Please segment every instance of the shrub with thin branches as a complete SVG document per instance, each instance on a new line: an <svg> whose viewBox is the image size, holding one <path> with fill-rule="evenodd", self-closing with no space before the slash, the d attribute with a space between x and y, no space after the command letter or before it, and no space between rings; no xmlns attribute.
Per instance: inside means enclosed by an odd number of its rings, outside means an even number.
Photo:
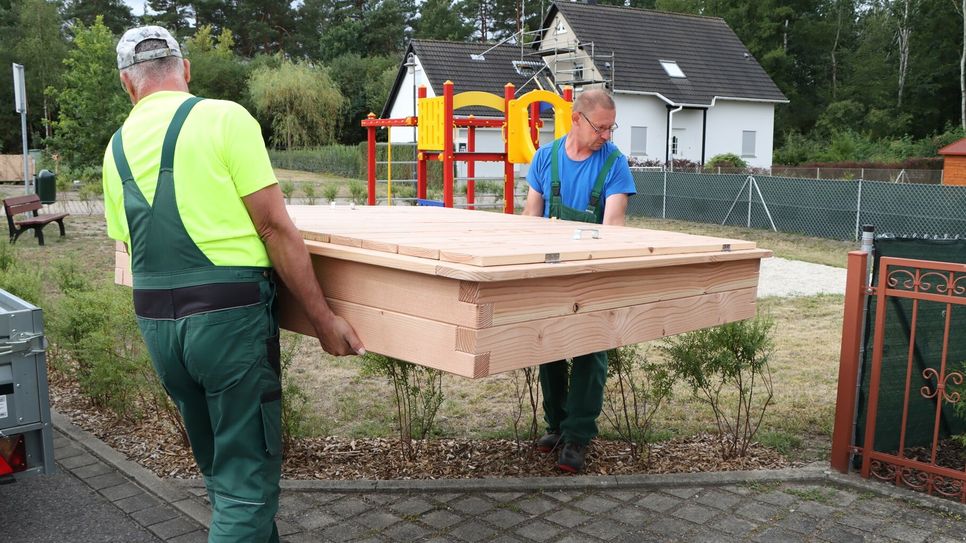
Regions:
<svg viewBox="0 0 966 543"><path fill-rule="evenodd" d="M688 384L695 399L710 406L714 415L721 446L721 454L724 459L744 456L760 426L766 411L773 399L772 377L768 362L774 345L773 335L774 321L767 316L759 315L754 318L687 333L667 340L660 348L670 359L670 367L676 376Z"/></svg>

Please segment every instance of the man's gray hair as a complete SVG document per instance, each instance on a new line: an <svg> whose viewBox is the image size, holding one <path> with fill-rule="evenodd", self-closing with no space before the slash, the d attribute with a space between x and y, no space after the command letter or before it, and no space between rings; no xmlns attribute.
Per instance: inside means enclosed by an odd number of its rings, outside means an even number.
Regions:
<svg viewBox="0 0 966 543"><path fill-rule="evenodd" d="M161 80L173 75L184 76L184 64L180 56L167 56L151 60L139 62L120 71L128 74L134 88L141 88L149 81ZM137 44L134 52L138 53L167 48L167 42L162 39L147 39Z"/></svg>
<svg viewBox="0 0 966 543"><path fill-rule="evenodd" d="M599 108L610 110L616 109L615 102L608 92L602 89L588 89L577 95L573 105L573 112L578 113L588 113Z"/></svg>

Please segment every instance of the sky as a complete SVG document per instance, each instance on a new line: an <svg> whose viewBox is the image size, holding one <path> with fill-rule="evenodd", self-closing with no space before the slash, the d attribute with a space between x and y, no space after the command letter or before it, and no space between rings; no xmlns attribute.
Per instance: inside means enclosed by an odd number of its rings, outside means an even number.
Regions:
<svg viewBox="0 0 966 543"><path fill-rule="evenodd" d="M124 3L131 8L132 12L135 16L139 16L143 15L147 6L147 0L124 0Z"/></svg>

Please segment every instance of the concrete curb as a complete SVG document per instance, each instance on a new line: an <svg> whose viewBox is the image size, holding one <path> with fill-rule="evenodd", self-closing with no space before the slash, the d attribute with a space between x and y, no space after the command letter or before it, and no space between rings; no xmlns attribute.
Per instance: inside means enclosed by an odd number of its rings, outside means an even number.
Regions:
<svg viewBox="0 0 966 543"><path fill-rule="evenodd" d="M952 501L862 478L856 475L832 472L823 461L798 468L748 471L606 476L571 476L528 478L498 478L419 480L282 480L281 489L293 492L361 493L451 492L455 491L506 492L530 492L584 489L645 489L720 486L739 484L786 482L829 484L900 500L922 508L963 515L964 505ZM125 457L88 432L70 422L66 417L51 409L53 425L92 453L185 515L207 527L210 523L210 509L194 491L205 488L201 479L166 480L157 477L154 473Z"/></svg>
<svg viewBox="0 0 966 543"><path fill-rule="evenodd" d="M206 527L210 525L210 509L202 504L187 491L162 479L146 468L126 458L99 439L85 430L74 424L56 410L50 409L53 426L109 465L125 475L147 491L168 503L177 510Z"/></svg>

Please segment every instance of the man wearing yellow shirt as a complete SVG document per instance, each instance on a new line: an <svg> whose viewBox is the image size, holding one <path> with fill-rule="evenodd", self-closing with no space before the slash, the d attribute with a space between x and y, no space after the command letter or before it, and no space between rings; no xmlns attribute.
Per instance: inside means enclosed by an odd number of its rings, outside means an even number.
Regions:
<svg viewBox="0 0 966 543"><path fill-rule="evenodd" d="M278 504L281 463L281 395L278 322L275 306L276 275L289 287L309 318L324 350L335 355L364 354L364 347L350 325L331 311L315 278L305 244L288 216L256 121L241 105L222 100L203 100L188 93L190 66L173 37L162 27L150 26L127 30L116 47L121 83L135 106L105 151L103 178L108 236L125 243L131 256L135 313L156 371L182 415L194 455L205 481L212 507L209 541L279 541L274 519Z"/></svg>

